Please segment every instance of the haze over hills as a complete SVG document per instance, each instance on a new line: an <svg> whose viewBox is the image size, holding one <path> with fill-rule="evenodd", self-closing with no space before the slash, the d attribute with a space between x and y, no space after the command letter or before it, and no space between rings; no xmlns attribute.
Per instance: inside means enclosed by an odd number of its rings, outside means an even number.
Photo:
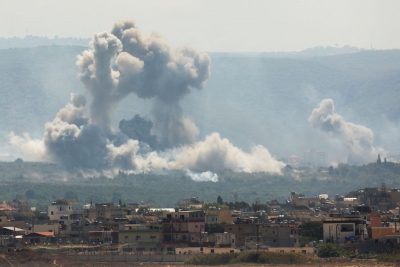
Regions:
<svg viewBox="0 0 400 267"><path fill-rule="evenodd" d="M270 150L271 154L281 157L286 157L292 154L302 155L303 151L310 148L318 148L330 154L336 143L329 140L331 136L322 134L311 126L307 120L313 111L323 99L329 98L333 99L337 113L343 116L346 121L364 125L372 130L375 135L375 146L381 146L394 155L400 150L400 143L396 136L399 122L400 80L400 50L387 51L365 51L328 56L309 57L290 54L275 56L271 55L209 53L211 60L211 75L204 89L192 92L180 103L185 114L192 118L200 130L199 140L213 132L219 132L222 137L226 137L235 145L247 151L251 145L261 144ZM52 120L57 112L68 103L71 93L84 93L85 89L77 77L76 56L87 48L74 46L49 46L45 47L7 49L0 50L0 90L2 97L0 101L0 110L3 115L0 124L3 143L7 140L7 134L13 131L19 134L26 132L37 138L43 137L45 123ZM132 94L121 101L114 115L113 124L116 130L121 119L130 119L137 113L151 118L151 104L153 100L142 100ZM10 146L3 149L12 153Z"/></svg>

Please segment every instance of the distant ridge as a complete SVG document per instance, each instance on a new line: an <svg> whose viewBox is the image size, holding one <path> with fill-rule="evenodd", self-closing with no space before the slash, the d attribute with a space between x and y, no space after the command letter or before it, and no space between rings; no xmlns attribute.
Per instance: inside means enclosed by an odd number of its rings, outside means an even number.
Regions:
<svg viewBox="0 0 400 267"><path fill-rule="evenodd" d="M17 48L35 47L42 46L60 45L65 46L88 46L91 39L89 38L64 37L57 37L51 38L35 36L28 35L24 37L0 38L0 49Z"/></svg>

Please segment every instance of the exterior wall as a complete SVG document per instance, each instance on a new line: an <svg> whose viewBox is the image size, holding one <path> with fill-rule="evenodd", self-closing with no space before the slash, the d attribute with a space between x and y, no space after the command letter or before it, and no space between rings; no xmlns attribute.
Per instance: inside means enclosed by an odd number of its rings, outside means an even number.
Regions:
<svg viewBox="0 0 400 267"><path fill-rule="evenodd" d="M231 233L215 233L212 235L216 238L214 238L216 247L217 246L225 246L234 247L235 245L235 235Z"/></svg>
<svg viewBox="0 0 400 267"><path fill-rule="evenodd" d="M53 232L56 236L59 232L59 225L58 223L55 223L51 224L35 224L33 227L33 231L36 232Z"/></svg>
<svg viewBox="0 0 400 267"><path fill-rule="evenodd" d="M206 212L205 219L205 223L208 224L214 224L218 223L218 215L216 214L207 214Z"/></svg>
<svg viewBox="0 0 400 267"><path fill-rule="evenodd" d="M355 223L351 222L337 221L338 222L333 221L331 222L324 222L323 225L323 234L324 242L330 242L337 243L345 243L345 236L354 236L355 234Z"/></svg>
<svg viewBox="0 0 400 267"><path fill-rule="evenodd" d="M233 219L232 217L233 211L231 210L210 210L206 211L206 222L207 224L220 223L224 223L229 224L233 223Z"/></svg>
<svg viewBox="0 0 400 267"><path fill-rule="evenodd" d="M271 247L294 247L299 246L299 236L298 229L294 227L281 226L277 225L278 226L263 226L260 237L262 236L261 240L263 245Z"/></svg>
<svg viewBox="0 0 400 267"><path fill-rule="evenodd" d="M241 251L238 249L232 248L228 248L208 247L186 247L184 248L176 248L176 254L191 254L202 253L206 254L213 253L217 254L226 253L238 253Z"/></svg>
<svg viewBox="0 0 400 267"><path fill-rule="evenodd" d="M68 219L70 219L70 215L73 213L72 206L73 205L49 205L48 208L48 215L51 221L52 220L64 220L66 219L61 219L61 216L68 216Z"/></svg>
<svg viewBox="0 0 400 267"><path fill-rule="evenodd" d="M177 212L163 212L163 245L170 250L174 247L178 246L183 247L189 246L189 243L197 243L199 245L201 241L201 233L204 232L204 211L181 211Z"/></svg>
<svg viewBox="0 0 400 267"><path fill-rule="evenodd" d="M224 232L231 233L235 235L235 245L236 247L240 247L245 246L246 242L246 237L251 236L256 236L257 234L257 229L256 225L252 224L230 224L228 225L224 225Z"/></svg>
<svg viewBox="0 0 400 267"><path fill-rule="evenodd" d="M269 248L268 251L274 252L287 253L291 253L289 252L295 253L312 254L316 254L316 248L312 247L276 247L272 248Z"/></svg>
<svg viewBox="0 0 400 267"><path fill-rule="evenodd" d="M387 235L395 235L395 231L394 227L371 227L372 240L373 239L386 238ZM400 233L398 233L399 235L400 237Z"/></svg>
<svg viewBox="0 0 400 267"><path fill-rule="evenodd" d="M118 232L119 238L119 244L132 244L133 251L161 251L162 249L161 243L162 239L162 234L161 230L153 230L148 229L144 230L122 230Z"/></svg>

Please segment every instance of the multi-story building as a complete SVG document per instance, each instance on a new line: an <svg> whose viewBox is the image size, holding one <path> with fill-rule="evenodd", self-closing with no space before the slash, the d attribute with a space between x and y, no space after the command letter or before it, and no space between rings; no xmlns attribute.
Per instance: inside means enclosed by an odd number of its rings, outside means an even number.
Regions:
<svg viewBox="0 0 400 267"><path fill-rule="evenodd" d="M296 224L280 223L276 223L274 224L265 224L262 226L261 235L262 245L270 247L295 247L299 246L299 230Z"/></svg>
<svg viewBox="0 0 400 267"><path fill-rule="evenodd" d="M163 250L162 243L162 232L163 230L161 225L129 225L125 230L119 230L119 244L123 247L123 251L128 252L136 251L138 252L145 253L158 252Z"/></svg>
<svg viewBox="0 0 400 267"><path fill-rule="evenodd" d="M163 227L163 239L162 239L164 247L170 250L174 250L175 247L199 246L202 241L202 232L204 232L204 224L205 214L203 210L186 211L182 211L170 212L164 212L162 221Z"/></svg>

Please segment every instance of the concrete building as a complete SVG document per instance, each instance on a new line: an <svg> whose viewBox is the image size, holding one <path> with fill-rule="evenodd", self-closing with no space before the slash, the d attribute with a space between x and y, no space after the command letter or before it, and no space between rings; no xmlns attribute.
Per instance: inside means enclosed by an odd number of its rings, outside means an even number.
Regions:
<svg viewBox="0 0 400 267"><path fill-rule="evenodd" d="M281 224L266 224L262 226L261 235L262 245L270 247L295 247L299 246L299 230L296 224L279 223Z"/></svg>
<svg viewBox="0 0 400 267"><path fill-rule="evenodd" d="M128 229L124 230L119 230L118 236L119 244L123 246L123 252L156 252L163 251L162 242L162 225L153 225L149 226L141 225L130 225Z"/></svg>
<svg viewBox="0 0 400 267"><path fill-rule="evenodd" d="M231 210L207 210L205 216L205 223L208 224L224 223L229 224L233 223L233 219L232 214L233 216L233 211Z"/></svg>
<svg viewBox="0 0 400 267"><path fill-rule="evenodd" d="M205 215L204 211L200 210L195 210L191 211L164 212L163 215L162 226L163 224L163 244L168 250L172 250L176 247L196 246L200 245L202 236L202 232L204 232L204 224Z"/></svg>

